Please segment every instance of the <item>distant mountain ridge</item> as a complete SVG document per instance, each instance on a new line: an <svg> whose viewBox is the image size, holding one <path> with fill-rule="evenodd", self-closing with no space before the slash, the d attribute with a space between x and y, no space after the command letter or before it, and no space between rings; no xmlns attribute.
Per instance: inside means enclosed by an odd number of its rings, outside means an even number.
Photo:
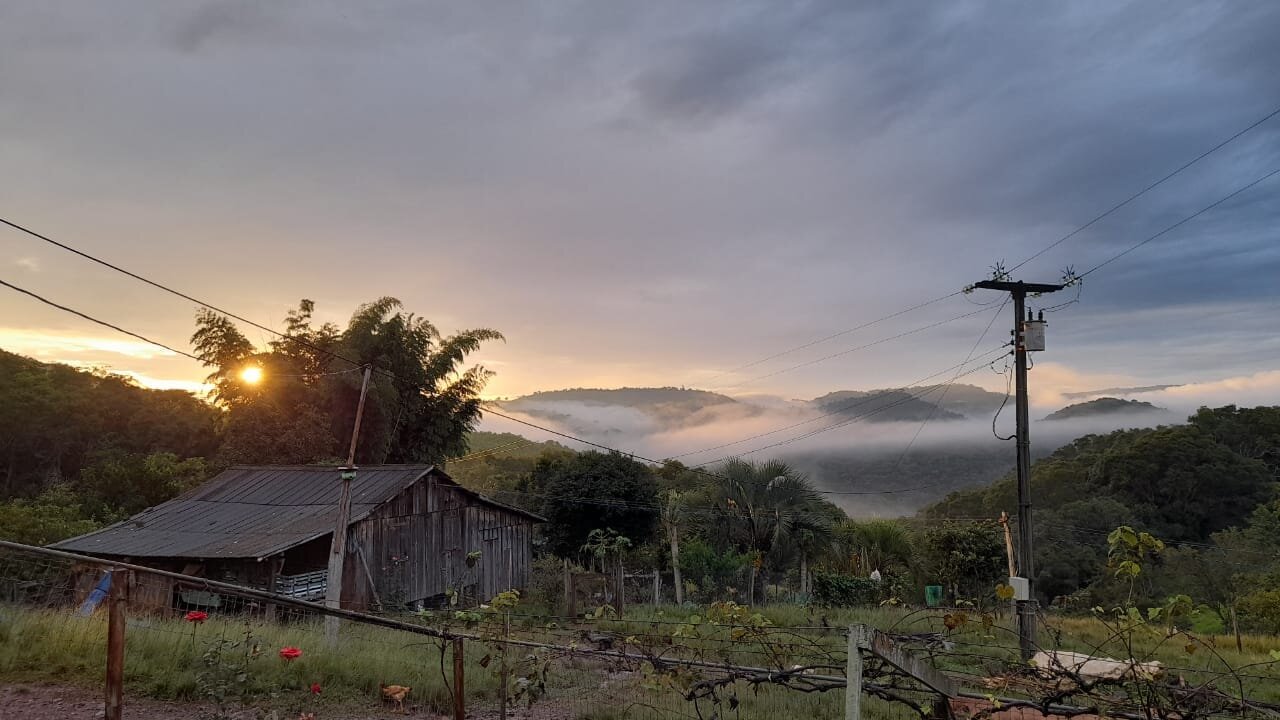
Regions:
<svg viewBox="0 0 1280 720"><path fill-rule="evenodd" d="M831 392L812 400L785 404L763 398L736 398L710 391L680 387L578 388L537 392L498 403L504 408L559 423L576 431L619 436L631 432L651 432L695 427L716 421L751 417L770 411L804 413L806 407L826 414L878 423L899 422L947 421L988 417L1005 401L1005 396L973 385L955 384L944 388L929 386L907 389L845 390Z"/></svg>
<svg viewBox="0 0 1280 720"><path fill-rule="evenodd" d="M1165 413L1167 410L1147 402L1109 397L1103 397L1081 403L1073 404L1060 409L1046 416L1045 420L1054 421L1083 418L1094 418L1106 416L1151 414L1156 413Z"/></svg>

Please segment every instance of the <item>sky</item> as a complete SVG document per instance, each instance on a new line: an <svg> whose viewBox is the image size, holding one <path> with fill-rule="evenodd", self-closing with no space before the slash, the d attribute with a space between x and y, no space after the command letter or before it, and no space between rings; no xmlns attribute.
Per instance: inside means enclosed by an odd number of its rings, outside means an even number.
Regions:
<svg viewBox="0 0 1280 720"><path fill-rule="evenodd" d="M872 3L843 2L283 2L139 0L120 3L11 0L0 5L0 216L272 327L303 297L315 300L319 318L343 324L357 305L390 294L446 331L491 326L506 336L474 357L496 372L486 394L505 397L552 388L671 385L807 399L835 389L903 386L1007 341L1010 313L994 292L964 293L859 330L845 331L951 292L1021 261L1280 107L1280 4L1272 2ZM1033 301L1035 308L1076 301L1049 314L1048 345L1032 378L1042 397L1100 387L1193 383L1239 390L1225 397L1246 404L1258 387L1280 390L1280 176L1275 176L1089 275L1081 287ZM1017 278L1045 282L1088 269L1280 166L1279 115L1016 271ZM0 228L0 278L172 346L188 350L194 306L12 230ZM0 348L57 361L108 368L153 386L196 387L207 369L0 287ZM985 370L966 379L994 388L1004 380Z"/></svg>

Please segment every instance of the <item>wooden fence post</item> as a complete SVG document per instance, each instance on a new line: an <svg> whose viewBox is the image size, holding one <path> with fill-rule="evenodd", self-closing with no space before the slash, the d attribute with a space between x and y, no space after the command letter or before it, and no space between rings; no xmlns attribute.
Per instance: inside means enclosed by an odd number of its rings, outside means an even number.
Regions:
<svg viewBox="0 0 1280 720"><path fill-rule="evenodd" d="M660 605L660 595L661 581L659 572L656 568L653 572L653 596L654 598L653 603L655 607Z"/></svg>
<svg viewBox="0 0 1280 720"><path fill-rule="evenodd" d="M106 689L104 715L104 720L123 720L123 685L126 620L125 611L131 579L131 571L113 568L110 572L111 582L108 599L108 625L106 675Z"/></svg>
<svg viewBox="0 0 1280 720"><path fill-rule="evenodd" d="M454 720L465 720L465 696L464 663L465 657L463 639L458 636L452 639L454 668L453 677Z"/></svg>

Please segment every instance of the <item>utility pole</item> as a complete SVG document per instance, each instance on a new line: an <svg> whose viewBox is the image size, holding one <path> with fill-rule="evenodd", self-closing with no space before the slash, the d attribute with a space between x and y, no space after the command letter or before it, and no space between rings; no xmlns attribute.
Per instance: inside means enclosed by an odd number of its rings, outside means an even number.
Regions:
<svg viewBox="0 0 1280 720"><path fill-rule="evenodd" d="M1030 453L1027 360L1028 347L1027 336L1028 325L1033 322L1028 315L1024 320L1026 295L1030 293L1042 294L1060 291L1064 286L1060 284L1026 283L1021 281L989 280L976 283L975 288L1010 292L1014 303L1014 326L1013 330L1015 363L1017 446L1016 464L1018 493L1019 569L1021 582L1012 582L1018 578L1011 578L1018 610L1020 648L1023 661L1030 660L1034 654L1036 645L1036 603L1034 595L1034 566L1032 536L1032 506L1030 492ZM1041 331L1031 350L1043 350L1043 335Z"/></svg>
<svg viewBox="0 0 1280 720"><path fill-rule="evenodd" d="M325 605L330 608L339 608L340 604L351 502L351 486L356 476L355 456L366 396L373 365L365 365L363 377L346 466L339 468L341 485L336 523L333 535L326 585ZM329 647L336 647L340 622L336 616L326 616L325 621L326 640Z"/></svg>

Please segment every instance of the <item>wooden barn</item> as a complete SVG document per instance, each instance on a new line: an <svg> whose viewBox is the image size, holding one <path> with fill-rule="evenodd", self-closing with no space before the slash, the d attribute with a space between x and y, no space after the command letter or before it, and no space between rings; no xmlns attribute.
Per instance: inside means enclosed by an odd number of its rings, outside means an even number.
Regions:
<svg viewBox="0 0 1280 720"><path fill-rule="evenodd" d="M229 469L192 491L104 529L54 544L54 548L276 591L296 598L322 600L329 581L327 567L340 488L338 468L321 466L242 466ZM529 579L533 525L544 520L539 516L498 502L460 486L440 469L425 465L361 466L353 482L348 544L342 581L341 606L355 610L417 608L447 604L450 593L458 593L463 602L485 601L503 590L524 588ZM130 602L156 609L216 605L222 599L152 576L136 588ZM96 569L76 581L87 591L95 581Z"/></svg>

